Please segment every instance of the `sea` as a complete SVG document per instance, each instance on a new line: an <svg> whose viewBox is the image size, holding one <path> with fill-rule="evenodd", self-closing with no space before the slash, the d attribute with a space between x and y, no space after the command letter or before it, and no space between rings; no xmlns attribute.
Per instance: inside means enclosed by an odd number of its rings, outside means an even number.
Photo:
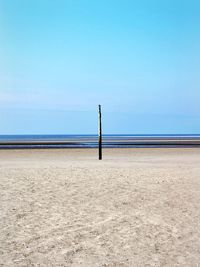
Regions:
<svg viewBox="0 0 200 267"><path fill-rule="evenodd" d="M200 147L200 134L152 134L148 135L140 134L107 134L102 136L102 144L103 148L123 148L158 147ZM81 135L0 135L0 149L33 148L98 148L98 135L86 135Z"/></svg>

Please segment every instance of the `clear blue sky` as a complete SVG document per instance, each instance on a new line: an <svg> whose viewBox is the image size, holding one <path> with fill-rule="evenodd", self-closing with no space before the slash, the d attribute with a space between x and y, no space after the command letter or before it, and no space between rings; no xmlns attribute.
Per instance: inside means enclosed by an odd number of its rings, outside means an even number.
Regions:
<svg viewBox="0 0 200 267"><path fill-rule="evenodd" d="M200 0L55 0L0 0L0 134L57 134L96 133L97 123L97 106L100 102L103 107L103 125L104 133L131 133L135 134L162 133L200 133Z"/></svg>

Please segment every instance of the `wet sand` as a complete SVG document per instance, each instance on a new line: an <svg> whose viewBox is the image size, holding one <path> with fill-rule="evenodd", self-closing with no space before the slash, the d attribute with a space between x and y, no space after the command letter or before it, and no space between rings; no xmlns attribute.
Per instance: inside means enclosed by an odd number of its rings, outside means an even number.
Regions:
<svg viewBox="0 0 200 267"><path fill-rule="evenodd" d="M130 266L199 266L200 258L200 148L183 148L148 149L105 149L103 161L97 161L97 151L93 149L11 150L0 150L0 266L18 267L41 266L39 267L58 266L90 267L97 266L121 267Z"/></svg>

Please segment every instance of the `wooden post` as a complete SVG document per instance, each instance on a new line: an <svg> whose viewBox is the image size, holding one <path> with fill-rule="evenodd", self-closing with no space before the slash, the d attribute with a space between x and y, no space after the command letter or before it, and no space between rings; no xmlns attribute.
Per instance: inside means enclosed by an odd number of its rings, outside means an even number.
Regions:
<svg viewBox="0 0 200 267"><path fill-rule="evenodd" d="M102 129L101 114L101 105L98 106L99 120L99 127L98 136L99 150L99 160L102 160Z"/></svg>

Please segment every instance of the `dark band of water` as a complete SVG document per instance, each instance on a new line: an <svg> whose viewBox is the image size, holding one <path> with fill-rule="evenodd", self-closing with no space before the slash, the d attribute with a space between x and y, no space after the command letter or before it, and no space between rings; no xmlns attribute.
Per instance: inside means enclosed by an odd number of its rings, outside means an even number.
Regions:
<svg viewBox="0 0 200 267"><path fill-rule="evenodd" d="M39 148L94 148L98 146L98 139L97 135L0 135L0 148ZM153 135L103 135L103 148L116 148L147 147L200 147L200 135L187 134L183 135L160 135Z"/></svg>

